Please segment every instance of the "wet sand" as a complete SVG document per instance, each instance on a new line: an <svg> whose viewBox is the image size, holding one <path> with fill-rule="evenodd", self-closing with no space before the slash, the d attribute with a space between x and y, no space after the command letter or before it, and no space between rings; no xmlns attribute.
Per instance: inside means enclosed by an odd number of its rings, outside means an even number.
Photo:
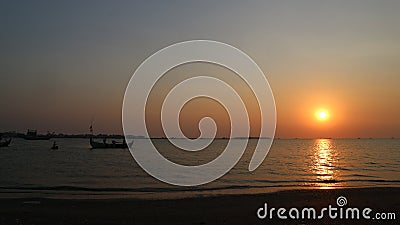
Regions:
<svg viewBox="0 0 400 225"><path fill-rule="evenodd" d="M56 199L0 199L0 224L83 224L139 224L146 225L159 224L165 225L172 224L176 225L183 224L187 225L232 224L361 224L400 224L400 188L386 188L379 188L308 190L295 190L253 195L236 195L179 199L169 200L105 199L72 200ZM268 206L277 208L282 207L289 209L293 207L301 208L308 207L314 207L317 211L329 205L337 207L336 199L340 196L347 197L347 207L356 207L360 209L368 207L374 210L369 214L373 216L375 212L395 212L397 220L380 220L330 219L327 214L321 220L295 219L280 220L275 213L273 219L266 218L262 220L257 217L257 210L267 202Z"/></svg>

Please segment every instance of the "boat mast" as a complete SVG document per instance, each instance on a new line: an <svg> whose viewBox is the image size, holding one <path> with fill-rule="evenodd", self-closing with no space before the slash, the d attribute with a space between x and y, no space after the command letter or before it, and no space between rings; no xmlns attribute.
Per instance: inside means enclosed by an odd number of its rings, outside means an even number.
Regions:
<svg viewBox="0 0 400 225"><path fill-rule="evenodd" d="M93 136L93 126L92 122L91 122L89 130L91 135L92 138Z"/></svg>

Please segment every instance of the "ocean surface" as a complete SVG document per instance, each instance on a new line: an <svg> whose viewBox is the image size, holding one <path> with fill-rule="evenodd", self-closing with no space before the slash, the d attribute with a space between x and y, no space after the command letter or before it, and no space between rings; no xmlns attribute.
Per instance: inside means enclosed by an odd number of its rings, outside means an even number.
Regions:
<svg viewBox="0 0 400 225"><path fill-rule="evenodd" d="M31 141L14 138L10 146L0 148L0 198L9 198L29 197L66 198L178 198L230 194L245 194L271 192L289 189L363 187L378 187L385 186L400 187L400 139L275 139L268 155L261 166L251 173L247 170L257 140L251 139L242 158L232 170L220 179L205 185L194 187L181 187L170 185L160 182L143 171L134 160L128 149L90 149L89 139L57 139L38 141ZM219 155L223 150L228 140L217 139L206 150L199 152L186 152L176 149L165 139L154 139L154 143L165 157L175 162L187 165L199 165L210 161ZM54 140L59 144L60 150L50 150ZM142 139L135 139L133 149L141 146Z"/></svg>

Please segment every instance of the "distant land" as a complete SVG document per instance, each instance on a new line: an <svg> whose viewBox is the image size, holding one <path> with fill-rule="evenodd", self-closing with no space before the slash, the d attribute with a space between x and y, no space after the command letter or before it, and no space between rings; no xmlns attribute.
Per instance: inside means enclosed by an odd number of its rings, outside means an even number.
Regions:
<svg viewBox="0 0 400 225"><path fill-rule="evenodd" d="M85 134L69 134L57 133L59 134L53 133L46 133L52 138L88 138L92 137L97 138L103 138L120 139L124 138L124 135L118 134L91 134L87 133ZM26 133L14 132L15 131L11 131L7 132L2 132L0 133L0 137L15 137L24 138L26 135ZM128 138L144 138L144 136L142 136L128 135Z"/></svg>
<svg viewBox="0 0 400 225"><path fill-rule="evenodd" d="M295 140L299 139L302 140L325 139L396 139L400 137L382 137L378 138L372 137L340 137L336 138L324 137L306 138L302 137L284 137L286 138L278 137L273 138L269 137L235 137L231 138L227 137L218 137L214 139L273 139L278 140L282 139L287 140ZM52 138L89 138L91 137L104 139L102 138L117 139L123 139L125 135L119 134L92 134L88 133L82 134L76 134L52 133L48 132L47 134ZM6 132L0 132L0 137L5 137L24 138L26 135L26 133L17 132L13 131L8 131ZM130 139L168 139L165 137L153 137L149 138L144 136L138 135L128 135L127 138ZM174 137L169 138L172 139L183 139L185 138ZM201 138L204 139L212 139L210 138ZM195 137L190 139L196 139Z"/></svg>

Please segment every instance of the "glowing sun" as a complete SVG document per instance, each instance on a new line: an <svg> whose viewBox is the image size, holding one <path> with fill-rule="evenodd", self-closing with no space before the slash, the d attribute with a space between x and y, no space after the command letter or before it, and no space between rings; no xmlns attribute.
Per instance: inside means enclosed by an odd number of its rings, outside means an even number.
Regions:
<svg viewBox="0 0 400 225"><path fill-rule="evenodd" d="M320 110L315 113L317 114L315 114L317 119L321 121L324 121L328 119L329 117L329 113L325 110Z"/></svg>

